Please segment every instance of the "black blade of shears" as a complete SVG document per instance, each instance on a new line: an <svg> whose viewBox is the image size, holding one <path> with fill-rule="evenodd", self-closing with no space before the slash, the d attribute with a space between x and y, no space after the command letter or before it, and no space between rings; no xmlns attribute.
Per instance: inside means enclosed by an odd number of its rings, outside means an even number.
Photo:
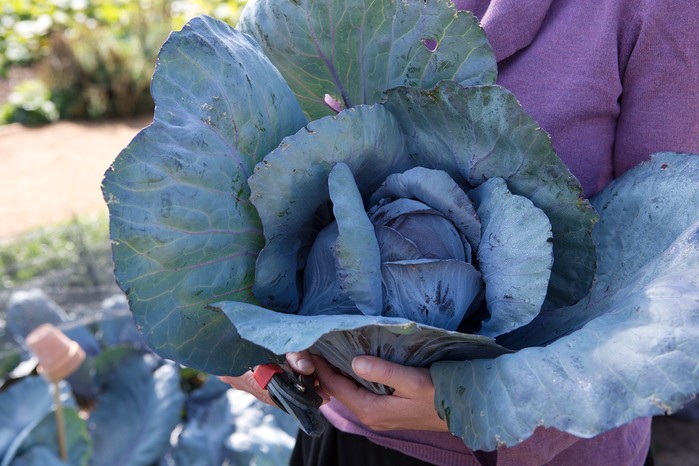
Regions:
<svg viewBox="0 0 699 466"><path fill-rule="evenodd" d="M314 437L321 435L325 428L324 419L319 409L323 399L315 391L313 387L314 376L298 376L289 370L275 374L270 380L266 388L272 399L279 407L293 417L297 422L301 430L308 435Z"/></svg>

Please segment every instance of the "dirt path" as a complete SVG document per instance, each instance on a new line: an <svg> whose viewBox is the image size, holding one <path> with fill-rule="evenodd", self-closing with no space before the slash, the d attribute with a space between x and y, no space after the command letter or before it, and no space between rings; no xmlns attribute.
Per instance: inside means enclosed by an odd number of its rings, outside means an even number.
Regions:
<svg viewBox="0 0 699 466"><path fill-rule="evenodd" d="M76 215L106 212L106 207L102 198L100 186L103 175L118 153L123 149L139 130L149 123L150 117L113 122L87 123L61 122L43 127L29 128L18 125L0 126L0 241L37 227L69 220Z"/></svg>

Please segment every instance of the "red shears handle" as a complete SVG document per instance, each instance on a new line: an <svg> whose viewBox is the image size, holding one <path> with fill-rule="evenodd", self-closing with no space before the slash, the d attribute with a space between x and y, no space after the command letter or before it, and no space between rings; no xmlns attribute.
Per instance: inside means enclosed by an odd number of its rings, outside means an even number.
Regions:
<svg viewBox="0 0 699 466"><path fill-rule="evenodd" d="M274 363L270 363L266 364L257 365L253 372L253 377L262 389L266 389L270 381L275 374L279 374L284 373L284 370L278 365Z"/></svg>

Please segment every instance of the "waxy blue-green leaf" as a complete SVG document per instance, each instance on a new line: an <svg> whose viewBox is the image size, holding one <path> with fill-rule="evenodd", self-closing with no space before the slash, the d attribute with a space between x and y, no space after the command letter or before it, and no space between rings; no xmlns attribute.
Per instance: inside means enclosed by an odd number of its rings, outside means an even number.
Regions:
<svg viewBox="0 0 699 466"><path fill-rule="evenodd" d="M224 459L227 454L225 447L228 438L234 430L234 419L230 412L230 406L227 397L223 396L209 403L207 411L194 418L188 416L187 422L177 437L177 444L167 455L172 463L163 462L162 464L213 466L227 464Z"/></svg>
<svg viewBox="0 0 699 466"><path fill-rule="evenodd" d="M591 437L641 417L659 415L679 409L699 391L699 297L699 221L658 260L665 263L674 257L673 268L661 270L657 278L647 283L631 283L617 301L594 310L601 315L580 329L544 347L531 347L491 360L438 363L432 366L431 373L436 389L435 398L438 411L447 418L451 431L464 439L469 448L491 450L502 445L513 445L529 437L538 426L553 427L580 437ZM653 270L656 264L646 266Z"/></svg>
<svg viewBox="0 0 699 466"><path fill-rule="evenodd" d="M248 182L252 193L250 199L257 209L264 226L265 245L257 260L254 291L258 300L266 307L284 312L294 312L299 306L297 272L305 264L304 250L309 247L317 231L313 227L314 218L330 199L327 181L331 169L338 163L344 163L351 169L360 192L366 199L389 174L401 172L411 167L405 147L404 138L394 117L380 105L354 107L331 117L325 117L310 123L296 134L287 138L258 165Z"/></svg>
<svg viewBox="0 0 699 466"><path fill-rule="evenodd" d="M411 366L426 367L435 360L459 360L477 358L490 358L510 352L487 337L447 331L442 329L416 323L407 319L360 315L324 315L306 316L278 313L246 303L223 302L214 305L231 319L241 336L278 354L308 349L326 358L331 364L351 375L366 387L378 393L387 393L382 386L361 379L351 370L351 361L355 356L367 354Z"/></svg>
<svg viewBox="0 0 699 466"><path fill-rule="evenodd" d="M600 220L593 232L593 238L598 246L598 269L593 289L584 300L569 308L561 308L538 317L529 325L503 338L501 342L512 348L546 344L581 327L617 302L625 299L626 288L630 283L645 284L654 277L660 275L661 271L651 267L640 273L641 267L652 261L675 241L699 216L699 160L695 154L657 153L648 161L626 172L624 176L614 181L592 199L592 203L600 213ZM664 271L671 270L673 266L661 263ZM663 256L673 260L673 256Z"/></svg>
<svg viewBox="0 0 699 466"><path fill-rule="evenodd" d="M65 466L65 463L60 458L59 454L48 447L39 445L32 448L20 456L14 458L12 462L12 466ZM71 463L74 464L82 464L80 463Z"/></svg>
<svg viewBox="0 0 699 466"><path fill-rule="evenodd" d="M356 305L342 288L337 277L337 263L335 255L335 251L338 234L338 227L337 222L333 222L318 233L307 257L304 269L303 286L303 299L297 313L304 315L333 314L355 314L360 312Z"/></svg>
<svg viewBox="0 0 699 466"><path fill-rule="evenodd" d="M592 205L600 214L600 221L593 232L598 254L598 267L595 290L602 294L606 288L616 289L634 275L638 269L661 253L687 228L699 218L699 165L696 154L657 153L647 162L630 170L622 179L615 180L605 189L592 198ZM652 230L652 235L639 233Z"/></svg>
<svg viewBox="0 0 699 466"><path fill-rule="evenodd" d="M240 25L258 38L303 102L300 106L287 84L252 38L210 19L201 17L170 38L161 51L153 82L156 118L120 155L105 179L104 191L110 210L117 280L127 293L136 321L157 353L212 373L236 374L283 353L310 348L350 375L353 356L369 353L408 365L432 365L437 409L472 449L490 449L526 439L539 424L589 437L642 416L677 408L697 391L699 320L699 224L696 217L696 161L648 165L626 179L652 181L644 188L623 180L597 199L606 225L591 233L596 216L574 177L554 153L548 136L528 117L512 94L493 84L494 60L481 30L469 15L456 13L451 4L437 0L417 3L289 0L251 1ZM331 222L328 173L342 162L348 166L365 203L387 176L418 166L446 172L461 189L469 190L493 178L503 178L510 192L528 199L551 221L554 262L542 314L525 327L497 338L459 334L406 321L359 315L302 316L276 313L257 304L292 313L299 307L300 277L316 233ZM419 255L425 248L407 239L381 253L386 258ZM352 108L307 124L304 115L328 115L333 98ZM593 238L601 242L600 274L590 295L596 259ZM339 286L325 285L318 294L344 298ZM391 389L358 379L367 388L381 394ZM391 232L376 233L380 246L395 239ZM458 232L441 245L452 251ZM695 204L667 202L683 195ZM663 173L639 176L650 167ZM325 259L334 258L334 244ZM416 232L409 223L402 231Z"/></svg>
<svg viewBox="0 0 699 466"><path fill-rule="evenodd" d="M23 441L14 458L4 458L2 463L14 466L59 466L67 464L77 466L88 466L92 452L92 443L88 433L87 423L79 415L76 408L64 408L62 418L65 440L65 446L68 456L66 462L61 462L57 419L55 411L43 418L40 422ZM34 400L26 400L24 407Z"/></svg>
<svg viewBox="0 0 699 466"><path fill-rule="evenodd" d="M138 134L117 158L105 176L103 190L110 213L110 228L117 281L127 294L136 323L145 334L151 347L161 355L209 372L228 373L247 370L246 362L236 355L238 350L245 352L225 316L206 310L205 305L223 299L251 301L255 258L263 243L262 230L255 210L249 201L249 191L246 181L254 166L286 136L295 132L307 122L287 85L253 40L221 22L205 17L192 19L180 32L173 33L160 51L152 84L156 109L153 123ZM219 358L216 354L228 354L231 358Z"/></svg>
<svg viewBox="0 0 699 466"><path fill-rule="evenodd" d="M171 447L160 464L166 464L200 466L217 466L225 464L227 439L235 430L235 421L226 392L230 389L230 385L225 384L216 377L208 377L203 386L194 390L185 402L187 417L177 437L175 445L171 439Z"/></svg>
<svg viewBox="0 0 699 466"><path fill-rule="evenodd" d="M19 445L15 444L18 437L28 435L22 433L32 429L45 417L51 412L53 400L49 385L42 377L28 377L0 392L0 459L5 457L10 450L13 457ZM26 400L32 400L28 403L22 403Z"/></svg>
<svg viewBox="0 0 699 466"><path fill-rule="evenodd" d="M503 178L491 178L469 192L469 197L475 201L482 226L482 237L478 250L478 265L485 283L485 296L490 317L484 321L478 334L495 337L527 324L539 314L546 295L553 261L551 225L546 215L526 198L510 193Z"/></svg>
<svg viewBox="0 0 699 466"><path fill-rule="evenodd" d="M463 87L445 80L432 90L402 87L388 90L385 106L396 116L408 138L410 155L416 165L443 170L458 182L476 186L493 177L505 178L509 191L529 199L547 215L552 225L554 260L545 309L558 307L576 302L586 295L592 283L596 259L591 233L596 217L595 212L583 198L580 184L554 152L549 137L523 109L512 94L500 86Z"/></svg>
<svg viewBox="0 0 699 466"><path fill-rule="evenodd" d="M451 2L444 0L430 0L422 2L402 2L395 0L379 0L360 4L346 0L319 2L308 0L293 1L251 0L242 12L238 27L256 38L272 61L284 76L310 119L316 119L334 112L324 102L324 94L329 94L345 108L361 104L372 104L380 101L384 90L398 86L433 87L439 80L448 79L467 85L494 84L497 72L495 57L482 29L474 16L467 12L458 12Z"/></svg>
<svg viewBox="0 0 699 466"><path fill-rule="evenodd" d="M173 363L167 363L154 370L143 356L134 356L125 360L104 382L110 388L98 396L95 410L91 412L88 422L94 443L93 463L103 466L132 466L152 464L158 460L169 443L171 433L179 421L183 407L184 395L180 388L179 370Z"/></svg>
<svg viewBox="0 0 699 466"><path fill-rule="evenodd" d="M58 434L56 421L53 390L58 387L64 410L66 429L66 443L73 451L69 451L69 464L84 466L87 462L91 447L84 420L78 417L76 404L68 386L64 382L54 387L40 376L31 376L22 379L0 393L0 466L8 466L16 463L37 464L38 459L45 457L58 458L59 450L57 438ZM40 451L32 453L35 449Z"/></svg>
<svg viewBox="0 0 699 466"><path fill-rule="evenodd" d="M380 315L382 308L381 270L380 252L373 225L367 216L361 194L357 187L351 171L346 164L341 163L334 166L329 174L328 181L329 192L338 228L338 235L334 249L337 268L337 278L340 287L363 314L370 315Z"/></svg>
<svg viewBox="0 0 699 466"><path fill-rule="evenodd" d="M61 329L68 338L77 342L89 356L94 356L100 352L99 345L91 331L85 325L67 324L71 319L67 313L41 289L34 289L14 291L7 304L7 311L6 316L7 326L17 342L23 342L30 333L42 324L50 324Z"/></svg>
<svg viewBox="0 0 699 466"><path fill-rule="evenodd" d="M589 297L572 307L547 314L501 340L508 346L526 347L513 354L486 361L434 364L431 371L436 388L436 407L449 421L451 429L472 448L490 450L501 444L513 445L529 437L537 426L548 426L583 437L590 437L638 418L677 410L699 391L699 348L696 344L699 338L699 211L695 201L696 191L686 187L699 185L699 157L695 155L659 154L651 161L631 170L600 193L594 202L600 207L601 218L594 238L601 240L600 277ZM614 244L631 244L643 258L630 260L634 264L618 264ZM639 251L635 245L648 246L647 250ZM656 238L667 244L657 247ZM655 217L656 221L648 222L647 216ZM633 225L646 228L621 228ZM529 346L549 343L541 347Z"/></svg>

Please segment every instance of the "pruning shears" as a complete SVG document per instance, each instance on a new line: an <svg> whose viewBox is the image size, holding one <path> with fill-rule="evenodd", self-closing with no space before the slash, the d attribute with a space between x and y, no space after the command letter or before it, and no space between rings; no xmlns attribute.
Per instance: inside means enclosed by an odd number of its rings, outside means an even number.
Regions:
<svg viewBox="0 0 699 466"><path fill-rule="evenodd" d="M324 420L319 408L323 400L316 392L314 388L315 377L311 375L296 374L285 362L280 364L270 363L256 366L253 372L253 377L262 388L267 390L271 398L278 407L293 417L297 422L301 430L308 435L314 437L321 435L324 430Z"/></svg>

